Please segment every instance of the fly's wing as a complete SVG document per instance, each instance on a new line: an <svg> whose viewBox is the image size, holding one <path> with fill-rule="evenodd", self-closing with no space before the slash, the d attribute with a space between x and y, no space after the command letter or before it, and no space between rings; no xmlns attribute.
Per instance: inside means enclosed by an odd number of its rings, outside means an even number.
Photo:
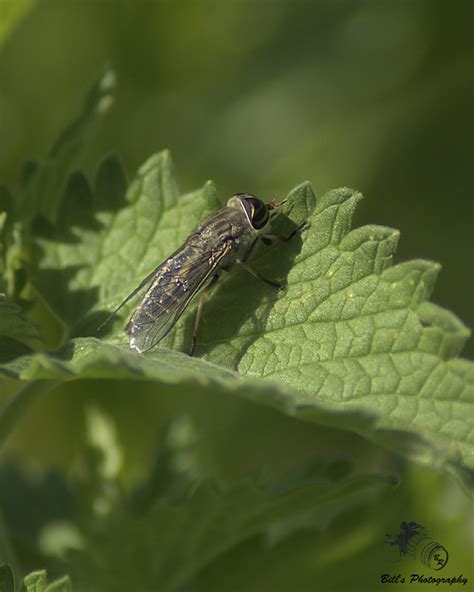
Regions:
<svg viewBox="0 0 474 592"><path fill-rule="evenodd" d="M126 328L129 338L130 347L141 353L150 349L163 339L172 328L186 308L193 297L217 268L231 247L230 242L225 242L209 251L197 251L193 249L185 251L191 247L184 247L183 251L177 253L162 265L140 301Z"/></svg>
<svg viewBox="0 0 474 592"><path fill-rule="evenodd" d="M140 291L144 288L146 284L149 284L151 279L155 276L161 266L160 265L152 271L149 275L145 277L137 287L123 300L113 312L109 314L103 322L97 327L97 331L100 331L117 313L122 307Z"/></svg>

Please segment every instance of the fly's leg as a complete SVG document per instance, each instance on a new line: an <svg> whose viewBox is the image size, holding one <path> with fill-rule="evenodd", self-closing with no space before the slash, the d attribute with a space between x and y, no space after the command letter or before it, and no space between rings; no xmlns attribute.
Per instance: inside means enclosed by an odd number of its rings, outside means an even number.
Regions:
<svg viewBox="0 0 474 592"><path fill-rule="evenodd" d="M274 241L286 242L290 241L295 235L308 225L308 221L304 221L287 236L283 237L275 235L262 235L253 243L246 257L246 260L254 248L257 241L259 238L266 246L271 245ZM284 288L282 284L275 281L269 280L261 275L261 274L245 263L245 261L240 260L235 262L253 276L271 286L279 289Z"/></svg>
<svg viewBox="0 0 474 592"><path fill-rule="evenodd" d="M235 262L243 269L249 273L256 278L275 288L281 289L282 285L279 283L268 279L264 277L258 272L243 261L239 260Z"/></svg>
<svg viewBox="0 0 474 592"><path fill-rule="evenodd" d="M210 282L206 287L202 289L198 304L193 330L191 347L189 352L189 356L193 356L196 348L198 331L202 316L204 302L208 294L217 281L219 276L218 275L214 275Z"/></svg>
<svg viewBox="0 0 474 592"><path fill-rule="evenodd" d="M273 242L278 241L283 242L287 242L293 238L296 234L309 225L308 221L305 221L296 228L286 237L282 237L275 235L270 234L257 236L247 252L245 256L245 261L250 257L254 250L259 240L261 240L265 245L270 246Z"/></svg>
<svg viewBox="0 0 474 592"><path fill-rule="evenodd" d="M308 221L304 221L287 236L283 237L275 235L263 235L259 237L266 246L271 245L274 241L286 242L290 241L294 236L302 230L309 225Z"/></svg>

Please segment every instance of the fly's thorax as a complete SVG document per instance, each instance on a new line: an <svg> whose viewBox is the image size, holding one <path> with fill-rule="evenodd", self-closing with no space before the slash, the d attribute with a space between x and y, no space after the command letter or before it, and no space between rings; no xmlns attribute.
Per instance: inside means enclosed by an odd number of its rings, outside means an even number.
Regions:
<svg viewBox="0 0 474 592"><path fill-rule="evenodd" d="M259 230L255 229L249 222L247 217L243 209L229 206L219 210L205 219L197 229L190 235L186 241L188 245L198 248L207 248L219 245L229 241L238 243L250 241L253 242L258 235L267 228Z"/></svg>
<svg viewBox="0 0 474 592"><path fill-rule="evenodd" d="M270 221L266 204L248 194L237 194L229 199L227 206L208 216L187 239L183 247L187 254L198 253L208 253L211 260L214 254L221 254L223 245L226 245L226 254L220 261L220 267L230 267L237 259L245 259L252 246L259 235L270 232Z"/></svg>

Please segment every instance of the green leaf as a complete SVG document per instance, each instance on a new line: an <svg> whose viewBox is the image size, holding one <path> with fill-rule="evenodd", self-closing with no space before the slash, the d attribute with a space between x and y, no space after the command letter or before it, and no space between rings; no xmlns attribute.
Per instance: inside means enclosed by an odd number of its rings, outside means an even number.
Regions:
<svg viewBox="0 0 474 592"><path fill-rule="evenodd" d="M268 278L286 279L287 289L278 292L238 269L222 280L206 304L198 342L198 358L191 359L181 353L189 347L193 318L193 306L159 346L143 356L129 351L122 329L127 315L120 316L101 342L91 337L69 341L57 354L38 353L3 364L2 372L23 379L75 379L83 377L125 377L163 382L213 384L300 417L349 429L428 465L454 472L464 483L473 484L474 459L472 434L474 379L473 363L456 358L470 333L452 313L428 302L440 265L419 259L392 265L399 232L385 227L367 226L350 231L351 217L362 195L349 189L333 190L318 200L308 182L291 191L282 214L275 222L275 233L283 235L306 219L310 226L291 242L258 249L251 264ZM70 179L64 210L59 212L61 223L36 237L36 254L31 277L36 290L63 322L70 336L86 336L149 273L184 240L201 219L220 205L214 187L208 183L201 190L180 196L173 176L168 152L148 159L123 199L123 175L115 158L108 159L100 166L93 191L81 175Z"/></svg>
<svg viewBox="0 0 474 592"><path fill-rule="evenodd" d="M20 307L10 302L4 294L0 293L0 357L3 359L10 359L26 352L34 345L39 343L39 337L37 327L23 315Z"/></svg>
<svg viewBox="0 0 474 592"><path fill-rule="evenodd" d="M24 577L23 581L25 588L26 592L44 592L47 584L47 574L46 570L38 570L31 573Z"/></svg>
<svg viewBox="0 0 474 592"><path fill-rule="evenodd" d="M0 564L0 592L15 592L15 583L14 574L12 568L7 564Z"/></svg>
<svg viewBox="0 0 474 592"><path fill-rule="evenodd" d="M108 233L107 228L115 211L124 206L125 178L121 164L116 157L110 156L103 161L99 168L94 189L90 188L89 184L83 174L78 172L71 175L58 211L58 219L56 228L44 220L36 228L37 235L32 264L31 282L48 306L62 322L67 332L73 335L78 332L88 313L100 297L95 279L95 261L102 259L100 254L105 237ZM91 325L97 326L98 322L96 317ZM65 293L69 293L69 297L63 298ZM58 246L57 251L52 245Z"/></svg>
<svg viewBox="0 0 474 592"><path fill-rule="evenodd" d="M200 190L180 197L178 207L178 191L172 173L169 154L165 152L153 157L144 165L125 196L125 177L119 160L113 156L107 157L99 166L93 190L80 172L71 176L58 215L58 225L54 228L46 224L36 241L36 258L33 264L32 282L49 306L66 326L70 335L82 335L95 329L108 314L110 307L139 283L147 273L162 260L179 241L179 235L185 237L192 229L199 218L212 212L220 205L213 185L209 182Z"/></svg>
<svg viewBox="0 0 474 592"><path fill-rule="evenodd" d="M72 585L69 576L64 576L47 585L47 574L46 570L38 570L27 575L24 579L25 592L72 592Z"/></svg>
<svg viewBox="0 0 474 592"><path fill-rule="evenodd" d="M112 101L112 92L115 82L115 75L111 69L106 69L91 87L80 113L61 133L50 149L45 159L27 161L23 167L18 185L13 192L0 182L0 289L19 302L24 284L24 268L35 254L31 244L31 224L34 218L43 227L50 221L60 222L57 217L73 167L87 136L88 131L101 114L108 110Z"/></svg>
<svg viewBox="0 0 474 592"><path fill-rule="evenodd" d="M8 300L5 295L0 293L0 338L7 337L15 339L23 343L27 344L39 339L37 328L33 323L24 317L20 308Z"/></svg>
<svg viewBox="0 0 474 592"><path fill-rule="evenodd" d="M9 189L5 186L0 184L0 291L4 292L11 298L18 296L24 284L25 279L25 275L23 267L24 251L22 244L22 228L20 224L15 222L14 201L13 197Z"/></svg>
<svg viewBox="0 0 474 592"><path fill-rule="evenodd" d="M64 576L53 582L46 587L44 592L72 592L73 588L72 589L72 584L69 576Z"/></svg>

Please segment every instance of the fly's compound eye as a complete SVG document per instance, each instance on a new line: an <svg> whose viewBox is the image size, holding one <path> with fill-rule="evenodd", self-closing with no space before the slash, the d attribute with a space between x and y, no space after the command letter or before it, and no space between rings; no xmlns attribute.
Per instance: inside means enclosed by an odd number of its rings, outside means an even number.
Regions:
<svg viewBox="0 0 474 592"><path fill-rule="evenodd" d="M267 223L269 218L269 214L268 209L266 204L259 199L254 197L248 197L242 199L249 222L255 230L259 230L263 228Z"/></svg>

